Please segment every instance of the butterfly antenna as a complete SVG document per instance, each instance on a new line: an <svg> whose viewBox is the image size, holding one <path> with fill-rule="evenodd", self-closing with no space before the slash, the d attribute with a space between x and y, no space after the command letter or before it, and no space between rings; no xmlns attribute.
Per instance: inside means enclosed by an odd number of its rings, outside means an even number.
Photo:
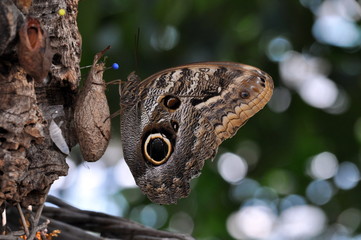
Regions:
<svg viewBox="0 0 361 240"><path fill-rule="evenodd" d="M107 117L103 122L104 123L109 119L113 119L114 117L118 117L117 116L122 114L124 110L122 109L120 109L115 112L111 114L109 114L111 115Z"/></svg>
<svg viewBox="0 0 361 240"><path fill-rule="evenodd" d="M116 79L109 82L106 82L106 85L119 85L123 83L124 83L126 82L120 79Z"/></svg>

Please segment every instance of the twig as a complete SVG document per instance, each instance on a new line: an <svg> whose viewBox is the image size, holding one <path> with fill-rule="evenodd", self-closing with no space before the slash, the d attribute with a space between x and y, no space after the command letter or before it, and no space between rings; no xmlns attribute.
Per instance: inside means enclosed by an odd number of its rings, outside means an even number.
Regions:
<svg viewBox="0 0 361 240"><path fill-rule="evenodd" d="M22 239L13 235L1 235L0 238L0 240L20 240Z"/></svg>
<svg viewBox="0 0 361 240"><path fill-rule="evenodd" d="M86 231L99 232L101 237L95 237L91 239L102 239L106 238L117 239L131 239L138 240L145 239L153 240L166 239L189 240L195 239L190 236L183 234L169 232L153 229L127 219L114 216L102 213L77 209L78 208L57 208L44 206L43 216L51 220L51 224L49 224L49 228L54 229L60 229L62 232L63 239L80 239L73 236L82 236L82 234L86 234ZM57 202L61 205L66 206L61 200L51 197L51 203ZM82 239L90 239L83 235ZM64 234L69 234L65 236Z"/></svg>
<svg viewBox="0 0 361 240"><path fill-rule="evenodd" d="M87 240L104 240L104 238L92 235L82 229L72 225L57 220L51 219L51 223L49 224L49 228L53 229L57 229L61 230L61 232L59 236L61 239L72 240L86 239Z"/></svg>
<svg viewBox="0 0 361 240"><path fill-rule="evenodd" d="M25 235L25 231L24 230L21 230L17 231L12 231L9 235L9 236L13 236L17 237L20 236Z"/></svg>
<svg viewBox="0 0 361 240"><path fill-rule="evenodd" d="M29 237L28 236L28 240L30 240L34 239L34 236L35 238L37 232L40 231L45 230L43 229L47 229L48 225L50 222L51 221L47 219L45 222L38 226L35 225Z"/></svg>
<svg viewBox="0 0 361 240"><path fill-rule="evenodd" d="M48 195L46 201L46 202L51 203L59 207L59 208L66 209L73 211L78 211L79 209L73 206L72 206L69 204L54 196L50 195Z"/></svg>
<svg viewBox="0 0 361 240"><path fill-rule="evenodd" d="M46 226L43 228L46 228L50 221L48 219L46 222L39 226L38 225L45 203L45 200L44 203L40 205L36 212L34 220L32 225L32 229L31 233L27 239L29 240L33 240L35 236L37 231L40 231L37 229L41 226ZM45 196L44 196L46 200L49 191L50 187L49 187L46 192Z"/></svg>
<svg viewBox="0 0 361 240"><path fill-rule="evenodd" d="M25 232L25 234L28 238L29 234L29 231L26 220L25 219L24 215L22 211L21 207L19 203L17 203L17 208L20 215L22 224Z"/></svg>

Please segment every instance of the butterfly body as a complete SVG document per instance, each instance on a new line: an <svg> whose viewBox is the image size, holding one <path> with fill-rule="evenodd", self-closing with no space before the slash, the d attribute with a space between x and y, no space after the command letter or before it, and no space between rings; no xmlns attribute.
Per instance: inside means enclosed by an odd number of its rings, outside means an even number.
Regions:
<svg viewBox="0 0 361 240"><path fill-rule="evenodd" d="M154 202L161 204L176 203L177 199L186 197L190 190L189 183L191 179L198 176L206 160L214 157L220 144L226 139L232 137L236 132L248 119L265 106L271 97L273 88L273 83L271 77L257 68L242 64L226 62L207 62L190 64L164 70L151 76L143 81L132 75L121 91L121 105L122 109L121 122L121 137L125 159L140 189Z"/></svg>

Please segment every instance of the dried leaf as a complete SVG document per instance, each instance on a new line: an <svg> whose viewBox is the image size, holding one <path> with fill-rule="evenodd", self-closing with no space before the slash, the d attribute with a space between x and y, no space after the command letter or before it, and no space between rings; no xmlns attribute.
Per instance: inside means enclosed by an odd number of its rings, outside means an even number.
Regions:
<svg viewBox="0 0 361 240"><path fill-rule="evenodd" d="M18 55L19 62L26 72L31 76L38 82L42 82L47 75L49 71L53 54L50 47L48 37L45 31L41 28L41 24L37 19L31 18L27 18L24 24L19 31Z"/></svg>
<svg viewBox="0 0 361 240"><path fill-rule="evenodd" d="M105 83L103 79L104 63L98 63L98 61L109 47L108 47L96 55L92 66L83 88L79 93L74 113L74 120L77 137L84 160L90 162L97 161L104 153L108 145L110 138L110 129L111 127L109 115L110 116L109 108L105 93Z"/></svg>

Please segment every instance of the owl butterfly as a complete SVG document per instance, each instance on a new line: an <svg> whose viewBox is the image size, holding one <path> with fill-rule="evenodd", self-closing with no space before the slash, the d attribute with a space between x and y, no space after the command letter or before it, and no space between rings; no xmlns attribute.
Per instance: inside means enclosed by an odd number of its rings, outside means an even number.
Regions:
<svg viewBox="0 0 361 240"><path fill-rule="evenodd" d="M220 144L225 140L233 136L246 121L264 107L271 97L273 90L273 82L271 77L266 73L254 67L237 63L227 62L204 62L181 66L164 70L153 75L142 81L136 75L130 75L127 82L120 88L121 116L121 138L125 159L138 185L144 194L152 201L159 204L169 204L176 203L178 199L188 196L190 191L190 180L198 176L206 160L214 157Z"/></svg>

